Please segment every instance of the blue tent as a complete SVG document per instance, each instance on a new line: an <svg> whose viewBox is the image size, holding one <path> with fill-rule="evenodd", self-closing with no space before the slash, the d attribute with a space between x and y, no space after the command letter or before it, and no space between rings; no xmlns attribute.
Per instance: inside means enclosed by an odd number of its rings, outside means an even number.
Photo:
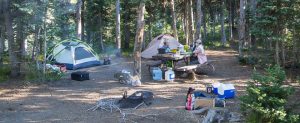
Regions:
<svg viewBox="0 0 300 123"><path fill-rule="evenodd" d="M100 61L98 56L92 49L89 45L85 43L74 39L75 40L69 40L63 41L54 46L50 53L51 58L55 60L58 63L65 64L68 70L72 70L94 66L100 65L102 64Z"/></svg>

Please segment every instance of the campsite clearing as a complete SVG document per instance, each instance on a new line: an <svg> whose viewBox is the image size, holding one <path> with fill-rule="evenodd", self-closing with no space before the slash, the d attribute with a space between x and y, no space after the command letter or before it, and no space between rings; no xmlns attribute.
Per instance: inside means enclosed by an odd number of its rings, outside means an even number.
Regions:
<svg viewBox="0 0 300 123"><path fill-rule="evenodd" d="M213 75L203 76L198 76L199 80L194 83L184 83L178 79L173 82L161 82L153 81L146 66L147 61L143 61L143 72L142 87L132 87L127 85L121 84L113 77L114 73L124 69L131 70L133 63L132 59L120 58L112 60L113 64L106 66L101 66L83 69L90 72L91 80L81 82L70 80L70 75L67 75L65 79L56 82L52 82L45 84L31 84L24 86L16 85L12 85L12 83L2 83L0 86L0 123L41 122L68 122L72 123L77 122L83 122L96 123L100 122L113 123L120 122L120 114L116 112L110 113L110 112L98 110L94 111L88 111L86 110L94 106L99 99L108 98L121 98L123 91L127 89L129 94L138 90L148 90L153 92L155 96L153 104L148 107L142 106L134 112L142 115L163 113L157 117L155 122L162 123L170 122L175 123L184 123L182 122L196 123L203 118L197 115L194 115L184 109L186 92L189 87L193 87L199 90L204 90L205 84L210 83L215 81L228 82L234 83L237 90L237 97L243 94L246 84L250 77L252 69L251 67L239 65L235 57L236 52L231 50L219 51L208 51L207 52L209 60L217 60L214 63L216 70ZM239 112L239 102L237 98L228 100L225 107L234 112ZM150 123L154 122L153 120L139 117L130 116L129 119L137 122Z"/></svg>

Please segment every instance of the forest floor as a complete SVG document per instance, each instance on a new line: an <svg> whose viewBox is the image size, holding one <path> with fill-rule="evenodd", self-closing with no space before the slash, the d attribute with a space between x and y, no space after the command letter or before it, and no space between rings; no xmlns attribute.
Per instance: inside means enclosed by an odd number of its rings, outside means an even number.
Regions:
<svg viewBox="0 0 300 123"><path fill-rule="evenodd" d="M185 83L179 79L172 82L163 82L153 81L145 65L147 61L143 61L143 72L142 86L138 87L134 87L127 85L121 84L113 78L115 73L123 69L131 71L133 64L132 59L124 58L113 59L112 65L106 66L101 66L83 69L90 72L90 80L78 82L70 79L70 74L67 74L65 78L59 81L40 84L14 85L10 83L2 83L0 86L0 123L40 122L81 122L96 123L100 122L104 123L116 123L122 120L120 113L116 112L111 113L103 110L87 111L90 108L94 106L99 99L112 98L121 98L123 91L127 89L129 94L139 90L148 90L153 92L155 96L153 104L149 106L143 106L133 112L142 115L162 113L154 121L150 119L133 116L128 116L127 118L136 122L150 123L154 122L163 123L180 123L187 122L191 123L201 121L203 117L199 115L193 115L184 109L186 92L189 87L193 87L197 90L205 91L205 84L219 81L221 82L234 84L237 91L236 98L227 100L225 108L229 108L231 112L240 112L238 97L244 93L247 81L249 81L252 72L252 68L248 66L240 66L236 58L237 53L232 50L207 50L209 60L215 60L214 65L217 71L210 75L198 76L198 80L194 83Z"/></svg>

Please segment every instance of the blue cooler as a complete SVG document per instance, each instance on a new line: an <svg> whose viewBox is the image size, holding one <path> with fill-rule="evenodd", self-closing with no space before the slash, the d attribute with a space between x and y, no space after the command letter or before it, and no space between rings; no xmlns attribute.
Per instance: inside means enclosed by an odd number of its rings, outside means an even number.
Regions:
<svg viewBox="0 0 300 123"><path fill-rule="evenodd" d="M213 83L212 85L213 89L213 93L216 95L218 95L218 86L219 88L222 83L218 83L220 82L216 83Z"/></svg>
<svg viewBox="0 0 300 123"><path fill-rule="evenodd" d="M217 83L214 85L213 83L214 93L215 94L219 95L218 96L218 98L226 98L224 99L234 98L235 94L235 89L233 84L225 84L221 83Z"/></svg>

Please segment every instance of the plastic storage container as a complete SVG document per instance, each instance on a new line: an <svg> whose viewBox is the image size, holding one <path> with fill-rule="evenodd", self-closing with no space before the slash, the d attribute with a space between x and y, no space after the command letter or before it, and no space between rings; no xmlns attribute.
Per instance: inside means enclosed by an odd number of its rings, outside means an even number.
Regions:
<svg viewBox="0 0 300 123"><path fill-rule="evenodd" d="M152 74L153 80L157 80L156 81L162 80L162 70L160 68L156 67L155 66L152 70Z"/></svg>
<svg viewBox="0 0 300 123"><path fill-rule="evenodd" d="M170 68L168 68L168 69L165 73L165 80L168 81L174 81L175 77L175 75L174 71Z"/></svg>
<svg viewBox="0 0 300 123"><path fill-rule="evenodd" d="M223 98L227 99L230 98L234 98L235 94L235 89L233 84L228 84L218 83L214 83L213 86L213 90L214 94L217 94L218 96L218 98Z"/></svg>

